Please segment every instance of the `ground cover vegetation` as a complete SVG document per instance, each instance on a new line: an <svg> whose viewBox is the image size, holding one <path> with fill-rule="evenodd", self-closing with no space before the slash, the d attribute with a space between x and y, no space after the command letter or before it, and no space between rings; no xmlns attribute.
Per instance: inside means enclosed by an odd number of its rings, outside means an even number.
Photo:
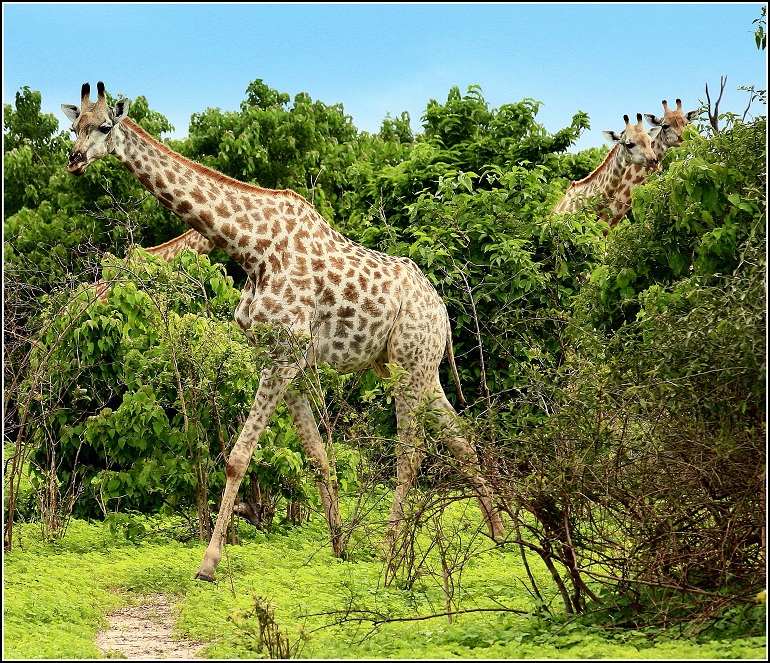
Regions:
<svg viewBox="0 0 770 663"><path fill-rule="evenodd" d="M450 622L445 614L444 590L429 572L441 574L440 554L427 560L426 573L410 588L383 586L383 563L363 537L353 546L350 560L335 559L328 550L326 524L318 517L299 526L276 525L271 532L262 532L242 523L239 527L245 545L227 547L218 585L195 582L188 568L197 566L205 545L179 538L189 527L183 518L132 516L133 532L124 523L72 520L66 536L52 544L44 541L36 523L19 525L15 548L7 554L5 576L4 658L13 659L57 659L100 658L93 637L106 623L103 613L160 592L177 604L177 634L189 640L208 643L200 656L221 659L289 657L343 659L542 658L677 659L764 658L764 637L746 635L743 626L730 616L695 638L622 627L609 630L588 620L538 610L522 583L510 578L527 576L517 549L493 547L475 532L478 512L474 504L466 515L463 504L455 503L445 514L446 522L463 528L467 556L453 601L459 605ZM534 563L529 570L543 585L545 602L553 600L555 592L545 565ZM343 499L343 516L355 504ZM414 619L431 613L440 615L433 619Z"/></svg>
<svg viewBox="0 0 770 663"><path fill-rule="evenodd" d="M181 598L180 633L212 643L206 654L219 657L543 657L758 658L764 656L765 502L766 116L697 121L666 155L662 171L634 190L631 214L609 233L589 209L557 216L550 211L568 184L601 164L606 148L567 153L590 119L578 111L569 126L551 134L536 122L539 103L530 99L490 109L479 87L449 90L446 103L430 102L415 133L407 115L385 119L378 134L359 133L341 107L279 92L255 79L237 113L209 108L193 116L187 139L167 141L174 150L237 179L270 188L291 188L309 199L338 230L370 248L414 259L445 298L453 323L455 353L466 402L462 415L505 518L509 536L496 547L480 531L480 513L429 420L422 421L428 451L399 544L387 565L381 548L393 479L395 424L391 400L400 376L338 375L323 366L304 377L343 497L346 554L340 561L329 554L315 484L287 413L279 407L252 460L237 511L248 520L235 523L217 587L190 581L210 532L224 482L224 464L267 358L262 346L250 347L231 321L245 276L223 253L181 254L169 263L141 251L187 230L109 158L95 163L78 179L64 171L69 140L53 116L42 114L40 94L24 87L4 110L4 353L5 627L5 654L24 658L96 655L91 637L118 593L169 592ZM131 117L156 138L172 127L142 96L132 102ZM102 275L116 279L107 303L96 302L92 283ZM765 104L765 92L750 89L753 101Z"/></svg>

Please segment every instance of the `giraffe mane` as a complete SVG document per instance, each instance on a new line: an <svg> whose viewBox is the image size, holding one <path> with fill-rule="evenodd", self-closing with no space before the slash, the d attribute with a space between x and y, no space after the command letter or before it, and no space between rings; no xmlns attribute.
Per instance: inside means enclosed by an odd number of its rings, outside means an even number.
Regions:
<svg viewBox="0 0 770 663"><path fill-rule="evenodd" d="M616 144L610 150L603 161L600 166L599 166L587 176L582 179L577 181L573 181L567 191L577 186L589 183L597 177L599 173L603 171L605 166L609 163L620 146Z"/></svg>
<svg viewBox="0 0 770 663"><path fill-rule="evenodd" d="M125 118L122 123L146 142L151 144L168 157L218 183L236 188L246 192L272 195L276 197L287 195L306 205L314 211L314 206L305 198L291 189L278 190L265 188L245 183L224 174L212 168L203 165L181 155L153 137L136 123L129 118Z"/></svg>
<svg viewBox="0 0 770 663"><path fill-rule="evenodd" d="M185 242L188 236L189 236L193 233L199 232L192 228L180 235L152 248L155 250L159 251L176 243Z"/></svg>

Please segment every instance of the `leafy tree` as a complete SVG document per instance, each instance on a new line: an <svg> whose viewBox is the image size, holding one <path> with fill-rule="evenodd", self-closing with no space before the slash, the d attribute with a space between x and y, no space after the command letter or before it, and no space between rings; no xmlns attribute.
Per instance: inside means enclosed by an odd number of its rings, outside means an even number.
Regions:
<svg viewBox="0 0 770 663"><path fill-rule="evenodd" d="M490 165L545 164L552 167L558 164L558 158L552 158L568 149L589 126L587 114L580 112L574 115L572 125L550 136L542 126L536 123L535 118L541 103L528 98L514 104L506 104L495 110L490 110L478 86L470 86L466 95L461 97L459 89L455 87L451 89L445 104L441 105L434 100L430 101L423 117L424 140L428 143L448 151L453 157L452 162L461 170L468 172L481 172Z"/></svg>
<svg viewBox="0 0 770 663"><path fill-rule="evenodd" d="M633 192L634 222L623 222L610 234L606 252L575 300L564 338L571 349L554 380L531 373L527 400L541 402L549 417L504 419L513 426L499 433L504 443L488 453L502 453L504 467L515 468L506 487L513 502L537 518L542 552L568 567L586 569L585 576L606 587L586 601L610 622L634 628L644 624L671 625L697 616L704 621L746 604L764 584L762 463L766 421L766 266L765 117L706 138L690 132L681 148L673 149L669 169ZM588 597L586 588L576 584L574 597Z"/></svg>
<svg viewBox="0 0 770 663"><path fill-rule="evenodd" d="M105 258L105 280L117 279L106 303L92 303L93 289L79 289L68 299L54 298L49 309L52 323L41 337L30 359L30 378L21 387L21 401L28 405L27 434L33 485L46 506L61 502L51 487L81 486L85 490L71 506L76 515L89 517L132 508L151 513L165 506L178 510L197 507L201 539L208 537L211 505L224 486L224 456L241 423L243 407L256 391L262 359L230 320L239 295L220 265L210 263L207 257L184 252L169 263L139 251L130 261ZM298 439L278 412L252 467L264 487L279 495L286 490L294 501L303 499L305 466Z"/></svg>
<svg viewBox="0 0 770 663"><path fill-rule="evenodd" d="M550 177L584 177L598 164L596 153L576 158L563 153L589 125L587 116L580 111L575 115L570 126L550 135L534 120L540 103L530 99L496 109L490 109L478 86L470 86L466 95L461 95L457 87L451 88L445 105L431 99L423 117L424 133L415 137L414 142L398 154L397 158L372 169L369 151L361 152L365 165L356 162L348 171L350 187L342 202L340 216L346 219L346 230L365 239L369 228L384 222L407 233L410 221L405 209L417 194L428 193L435 194L440 181L464 173L475 179L474 186L481 188L493 188L498 179L479 177L489 171L504 170L516 167L533 168L545 165L551 172ZM392 127L384 126L378 137L381 142L375 145L375 151L406 145Z"/></svg>
<svg viewBox="0 0 770 663"><path fill-rule="evenodd" d="M760 17L754 20L753 23L758 25L755 31L755 38L757 49L765 51L767 38L766 29L767 21L766 19L767 9L766 5L761 7Z"/></svg>
<svg viewBox="0 0 770 663"><path fill-rule="evenodd" d="M225 112L211 108L192 116L188 138L179 145L182 153L239 180L274 189L291 188L308 198L330 220L334 219L336 198L341 194L344 172L350 161L350 144L358 134L341 104L329 105L313 100L305 93L298 93L290 104L290 95L271 89L258 78L248 86L239 112Z"/></svg>
<svg viewBox="0 0 770 663"><path fill-rule="evenodd" d="M50 192L49 181L56 172L56 161L66 157L66 134L58 133L58 122L53 115L41 113L42 94L25 86L15 94L15 109L9 104L4 104L4 125L3 129L4 147L4 218L8 218L25 206L34 208L49 197Z"/></svg>

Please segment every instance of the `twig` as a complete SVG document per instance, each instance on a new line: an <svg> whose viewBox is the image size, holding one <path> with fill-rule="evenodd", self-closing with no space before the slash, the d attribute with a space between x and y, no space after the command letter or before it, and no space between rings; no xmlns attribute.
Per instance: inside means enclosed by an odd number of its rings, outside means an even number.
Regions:
<svg viewBox="0 0 770 663"><path fill-rule="evenodd" d="M345 617L341 621L328 624L318 627L315 631L334 626L347 621L370 622L376 627L384 624L402 622L414 622L465 614L499 612L523 615L531 614L528 611L502 607L504 608L480 608L460 610L448 612L435 613L428 615L421 615L410 617L390 617L382 613L368 610L334 611L301 615L302 618L341 616Z"/></svg>
<svg viewBox="0 0 770 663"><path fill-rule="evenodd" d="M718 111L727 80L727 76L720 76L720 93L714 105L713 114L711 108L711 101L708 87L708 83L706 83L706 94L708 107L707 110L710 123L715 133L718 133L719 129L718 127L719 113Z"/></svg>

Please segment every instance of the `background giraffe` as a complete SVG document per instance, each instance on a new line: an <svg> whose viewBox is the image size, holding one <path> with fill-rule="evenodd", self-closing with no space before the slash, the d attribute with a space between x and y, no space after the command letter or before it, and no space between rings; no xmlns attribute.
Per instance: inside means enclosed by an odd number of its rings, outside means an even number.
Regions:
<svg viewBox="0 0 770 663"><path fill-rule="evenodd" d="M652 142L652 148L659 162L662 162L666 152L671 147L679 146L682 142L682 135L685 127L698 113L697 109L683 114L681 99L676 99L676 110L669 109L666 99L662 101L664 112L663 117L659 118L653 114L645 114L645 118L652 127L660 127L660 131ZM613 197L610 205L609 224L612 229L629 211L631 203L631 190L643 181L649 170L643 166L633 164L628 166Z"/></svg>
<svg viewBox="0 0 770 663"><path fill-rule="evenodd" d="M596 205L598 215L601 220L609 221L611 200L628 165L636 165L646 170L660 170L659 161L652 149L651 142L661 131L661 126L654 126L648 133L643 127L641 114L637 114L637 125L631 125L628 116L624 114L625 129L619 134L613 131L603 131L604 136L615 145L599 166L586 177L571 184L560 201L554 206L553 211L559 213L576 211L590 202Z"/></svg>
<svg viewBox="0 0 770 663"><path fill-rule="evenodd" d="M99 82L97 102L90 101L90 85L82 85L80 106L61 105L77 137L66 164L68 172L81 176L90 163L112 153L161 203L239 263L249 275L234 317L249 340L256 343L253 328L270 324L278 333L272 348L273 363L263 371L253 405L226 464L227 480L214 532L196 577L213 581L238 489L260 436L277 404L284 399L310 461L314 466L335 555L341 555L343 546L335 480L330 476L328 460L306 395L291 383L311 366L326 362L342 374L372 366L379 375L389 375L388 363L395 363L407 372L395 399L399 434L396 447L398 481L387 525L394 536L403 517L403 505L423 455L415 411L423 407L445 432L445 442L474 490L492 538L504 537L502 522L493 507L491 492L481 472L476 452L461 433L459 421L440 384L438 367L446 351L455 375L449 318L444 302L413 261L364 248L334 230L306 200L291 190L276 191L248 185L184 158L150 136L127 117L130 100L118 100L114 107L107 106L103 82Z"/></svg>
<svg viewBox="0 0 770 663"><path fill-rule="evenodd" d="M195 230L191 229L181 235L162 244L148 248L142 248L149 254L160 257L169 262L184 249L188 249L202 255L208 255L214 247L213 243ZM102 278L95 284L97 295L96 300L102 303L106 303L112 286L119 278L112 279L109 283Z"/></svg>

